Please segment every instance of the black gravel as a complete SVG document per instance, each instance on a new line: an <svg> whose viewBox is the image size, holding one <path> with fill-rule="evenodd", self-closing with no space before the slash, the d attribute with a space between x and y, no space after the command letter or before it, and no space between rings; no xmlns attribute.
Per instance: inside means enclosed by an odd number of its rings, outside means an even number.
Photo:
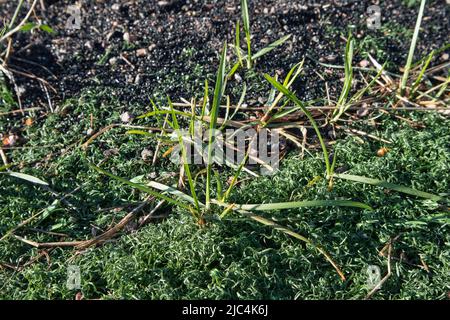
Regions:
<svg viewBox="0 0 450 320"><path fill-rule="evenodd" d="M67 30L65 26L68 18L67 8L73 1L44 0L46 10L38 5L36 14L57 32L51 35L43 32L22 33L15 39L13 52L9 64L13 68L31 73L49 82L56 90L49 92L51 100L56 105L86 87L109 88L117 98L126 103L147 103L149 96L162 90L174 99L202 93L201 85L206 77L212 79L218 63L218 55L225 40L233 44L235 23L240 17L239 0L227 1L172 0L164 1L149 0L119 1L83 1L81 11L82 21L80 30ZM409 8L400 1L307 1L263 0L250 2L252 42L256 50L289 33L294 35L286 44L260 59L256 67L260 71L285 73L295 64L306 56L305 73L297 85L298 92L305 99L314 99L323 95L324 82L316 72L323 73L323 67L319 67L315 61L320 59L333 64L341 64L345 41L342 36L346 36L349 29L361 41L368 36L380 38L385 56L395 68L404 64L410 42L389 34L390 30L376 31L366 28L367 8L371 5L379 3L382 11L382 24L388 24L412 30L416 21L417 6ZM450 7L445 0L428 2L417 52L418 56L449 43ZM23 96L26 106L39 104L48 105L48 99L36 80L18 76L18 83L24 90ZM12 1L4 2L0 1L0 17L9 16L15 10ZM339 80L339 75L328 75L327 81ZM339 90L339 86L331 85L332 90ZM357 56L355 64L364 57ZM376 57L380 52L372 52Z"/></svg>

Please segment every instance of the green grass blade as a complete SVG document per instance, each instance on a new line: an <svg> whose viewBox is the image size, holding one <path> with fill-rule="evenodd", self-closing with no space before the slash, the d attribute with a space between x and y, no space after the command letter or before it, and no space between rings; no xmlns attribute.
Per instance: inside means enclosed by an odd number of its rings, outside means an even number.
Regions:
<svg viewBox="0 0 450 320"><path fill-rule="evenodd" d="M305 60L304 59L301 61L293 66L287 75L283 85L288 88L291 86L303 69L304 62Z"/></svg>
<svg viewBox="0 0 450 320"><path fill-rule="evenodd" d="M176 115L174 111L173 105L169 97L168 99L169 105L172 112L172 120L174 127L173 127L177 133L178 141L179 144L182 152L183 164L185 173L188 180L188 182L190 189L191 194L194 200L196 209L199 211L200 208L199 205L198 199L195 188L195 184L192 177L189 164L188 165L187 152L185 146L185 144L182 136L180 132L180 128Z"/></svg>
<svg viewBox="0 0 450 320"><path fill-rule="evenodd" d="M154 101L152 100L154 99L150 99L150 102L152 106L154 112L155 111L157 112L160 111L158 107ZM157 120L158 125L161 127L163 126L163 122L159 114L155 114L155 116Z"/></svg>
<svg viewBox="0 0 450 320"><path fill-rule="evenodd" d="M415 27L413 36L410 47L409 52L402 79L400 87L400 95L404 95L409 75L416 46L420 29L426 2L426 0L421 0L420 8L419 11Z"/></svg>
<svg viewBox="0 0 450 320"><path fill-rule="evenodd" d="M247 86L245 82L243 83L243 87L241 95L235 110L231 116L230 115L230 120L232 120L236 115L240 109L242 105L244 102L247 91Z"/></svg>
<svg viewBox="0 0 450 320"><path fill-rule="evenodd" d="M267 211L289 209L309 207L328 207L332 206L349 207L364 209L372 211L373 209L369 206L363 203L354 201L346 200L313 200L311 201L287 202L276 203L258 204L235 204L235 207L240 210L253 211Z"/></svg>
<svg viewBox="0 0 450 320"><path fill-rule="evenodd" d="M240 66L243 67L243 60L240 47L240 24L239 19L236 23L236 27L235 44L235 49L238 60Z"/></svg>
<svg viewBox="0 0 450 320"><path fill-rule="evenodd" d="M333 113L333 117L332 122L336 122L339 118L345 111L344 108L350 92L353 80L353 66L352 68L354 46L354 42L351 35L349 35L346 46L344 63L345 75L344 85L337 103L335 111Z"/></svg>
<svg viewBox="0 0 450 320"><path fill-rule="evenodd" d="M281 92L293 102L303 111L308 118L316 133L318 137L323 153L324 161L325 159L327 177L331 174L331 167L328 154L325 143L323 139L318 126L311 114L306 108L302 102L288 89L284 86L279 83L273 78L266 74L265 73L265 78L276 88Z"/></svg>
<svg viewBox="0 0 450 320"><path fill-rule="evenodd" d="M250 21L248 8L248 4L247 0L241 0L241 7L242 15L244 30L246 35L247 49L247 67L250 69L252 66L251 42Z"/></svg>
<svg viewBox="0 0 450 320"><path fill-rule="evenodd" d="M201 115L200 119L203 120L203 118L205 115L209 115L209 110L208 112L207 107L209 99L208 95L209 93L209 89L208 80L205 80L205 83L203 100L201 112Z"/></svg>
<svg viewBox="0 0 450 320"><path fill-rule="evenodd" d="M17 18L23 4L24 0L20 0L19 3L16 8L12 18L8 26L8 30L13 28L13 26Z"/></svg>
<svg viewBox="0 0 450 320"><path fill-rule="evenodd" d="M195 205L196 205L196 202L194 198L177 189L163 184L158 182L152 181L147 184L147 185L153 188L176 197L177 198L182 199ZM198 201L199 202L197 202L200 207L204 207L204 204Z"/></svg>
<svg viewBox="0 0 450 320"><path fill-rule="evenodd" d="M432 51L428 56L421 70L421 71L413 85L410 94L410 96L414 95L414 94L418 87L429 65L434 56L435 52L436 51Z"/></svg>
<svg viewBox="0 0 450 320"><path fill-rule="evenodd" d="M167 202L183 208L187 210L191 210L189 206L181 202L166 196L160 193L155 191L152 189L141 184L135 183L110 173L92 164L89 164L90 167L103 174L109 177L122 183L130 186L141 191L149 194L159 199L167 201Z"/></svg>
<svg viewBox="0 0 450 320"><path fill-rule="evenodd" d="M9 165L0 166L0 172L3 171L4 171L13 166L13 164L7 164Z"/></svg>
<svg viewBox="0 0 450 320"><path fill-rule="evenodd" d="M448 76L446 80L443 84L436 96L434 100L435 100L441 96L447 89L447 88L450 83L450 70L449 68Z"/></svg>
<svg viewBox="0 0 450 320"><path fill-rule="evenodd" d="M215 137L214 136L214 131L216 130L218 114L222 97L224 91L226 70L225 71L226 63L226 59L227 45L225 41L224 46L220 60L219 68L217 74L214 94L213 103L211 109L211 117L210 122L208 143L207 150L207 171L206 194L206 206L209 210L210 200L211 174L213 146Z"/></svg>
<svg viewBox="0 0 450 320"><path fill-rule="evenodd" d="M13 177L30 182L31 183L35 184L48 186L48 183L40 179L30 175L16 172L4 172L0 174L5 174L9 176Z"/></svg>
<svg viewBox="0 0 450 320"><path fill-rule="evenodd" d="M225 193L222 199L222 201L226 202L228 198L232 191L243 168L249 157L250 147L249 147L244 157L239 166L235 171L235 173L230 183L229 187Z"/></svg>
<svg viewBox="0 0 450 320"><path fill-rule="evenodd" d="M404 186L391 183L376 179L361 176L345 174L335 174L334 176L338 178L372 185L390 189L403 193L437 201L443 200L443 198L437 195L432 194Z"/></svg>
<svg viewBox="0 0 450 320"><path fill-rule="evenodd" d="M270 44L266 47L262 49L255 54L250 58L253 60L255 60L260 57L270 52L276 48L277 47L281 45L288 40L291 36L290 34L286 36L285 36L274 42Z"/></svg>
<svg viewBox="0 0 450 320"><path fill-rule="evenodd" d="M139 119L151 117L156 117L160 115L172 115L172 111L171 110L158 110L150 112L139 116L136 118ZM178 115L191 118L191 113L184 112L176 110L173 111L176 115Z"/></svg>

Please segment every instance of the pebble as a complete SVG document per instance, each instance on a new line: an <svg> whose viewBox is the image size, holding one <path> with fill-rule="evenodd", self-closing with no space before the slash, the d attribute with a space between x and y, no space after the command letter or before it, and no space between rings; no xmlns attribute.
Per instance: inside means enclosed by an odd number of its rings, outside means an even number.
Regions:
<svg viewBox="0 0 450 320"><path fill-rule="evenodd" d="M117 58L115 57L111 57L113 58L110 58L108 62L109 62L110 65L115 65L117 62Z"/></svg>
<svg viewBox="0 0 450 320"><path fill-rule="evenodd" d="M170 2L168 1L158 1L157 4L159 7L166 7L170 5Z"/></svg>
<svg viewBox="0 0 450 320"><path fill-rule="evenodd" d="M367 67L371 64L370 63L368 60L363 60L359 62L360 67L366 68Z"/></svg>
<svg viewBox="0 0 450 320"><path fill-rule="evenodd" d="M127 123L131 122L134 118L134 117L131 113L127 112L125 112L120 115L120 117L121 121L125 123Z"/></svg>
<svg viewBox="0 0 450 320"><path fill-rule="evenodd" d="M137 74L134 80L134 84L137 85L141 83L141 75L139 74Z"/></svg>
<svg viewBox="0 0 450 320"><path fill-rule="evenodd" d="M150 160L153 156L154 154L152 150L146 148L142 150L141 154L141 158L145 161L146 161Z"/></svg>
<svg viewBox="0 0 450 320"><path fill-rule="evenodd" d="M94 129L93 128L89 128L86 132L87 137L88 136L90 136L94 133Z"/></svg>
<svg viewBox="0 0 450 320"><path fill-rule="evenodd" d="M146 48L142 48L137 50L136 51L136 56L138 57L142 57L147 55L147 53L148 53Z"/></svg>

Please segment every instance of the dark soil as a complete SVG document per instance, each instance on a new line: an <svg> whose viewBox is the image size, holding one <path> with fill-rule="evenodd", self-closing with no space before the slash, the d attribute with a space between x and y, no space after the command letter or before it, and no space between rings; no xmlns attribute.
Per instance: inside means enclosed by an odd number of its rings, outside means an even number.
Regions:
<svg viewBox="0 0 450 320"><path fill-rule="evenodd" d="M148 97L157 92L163 92L175 99L201 94L205 78L212 79L218 63L218 55L225 40L233 44L236 19L240 19L239 0L227 1L170 0L166 1L147 0L129 1L83 1L81 30L66 30L65 26L68 18L67 8L73 1L45 1L45 10L38 4L35 14L55 30L55 35L42 32L22 33L16 38L9 65L13 68L31 73L48 81L55 90L49 92L52 103L56 105L87 87L110 88L115 96L125 103L148 103ZM391 66L397 69L404 64L409 45L409 39L405 34L414 28L418 6L408 8L400 1L383 1L379 4L382 11L382 30L369 30L366 26L367 8L379 1L286 1L266 0L257 2L250 1L251 23L254 52L290 32L293 36L286 44L260 59L257 65L257 70L272 73L277 70L284 75L295 63L306 57L305 72L296 89L305 100L323 96L324 83L317 73L322 73L328 82L339 79L339 75L324 73L314 60L321 60L334 64L341 64L347 34L349 30L364 44L362 40L371 37L380 40L365 47L378 59L391 61ZM420 39L416 53L418 57L445 44L448 39L450 8L444 1L430 1L427 6ZM18 76L18 83L25 89L23 95L25 106L40 104L47 108L48 102L47 96L36 80ZM1 3L0 16L10 16L14 10L14 2ZM331 91L340 90L336 85L331 85ZM355 64L364 57L356 56Z"/></svg>

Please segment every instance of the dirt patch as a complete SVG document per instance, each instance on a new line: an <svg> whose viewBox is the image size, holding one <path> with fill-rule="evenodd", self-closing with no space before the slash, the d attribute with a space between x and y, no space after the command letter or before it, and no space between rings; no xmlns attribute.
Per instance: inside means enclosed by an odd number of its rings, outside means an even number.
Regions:
<svg viewBox="0 0 450 320"><path fill-rule="evenodd" d="M34 75L46 80L55 90L45 94L39 82L19 75L18 83L24 90L25 105L29 106L37 104L48 105L50 99L54 105L88 87L111 87L116 97L125 103L148 103L148 97L158 90L163 90L175 99L182 97L188 98L197 92L201 95L201 85L206 77L214 73L218 62L218 54L225 40L233 44L235 23L240 17L239 1L199 1L195 0L141 1L85 1L81 7L81 22L79 30L68 30L65 25L70 16L66 11L72 1L43 1L45 8L37 6L35 14L57 32L52 35L41 32L21 34L15 39L12 57L9 62L11 67ZM344 37L349 29L362 43L367 38L383 39L382 51L391 62L398 67L404 63L409 41L401 36L414 28L417 7L407 8L402 1L384 1L379 4L382 12L382 28L378 30L369 30L366 25L368 7L377 3L372 1L266 1L250 2L251 22L254 51L289 33L293 35L286 44L260 59L256 67L260 71L273 73L276 69L285 74L295 63L306 57L305 74L297 84L297 90L303 99L313 99L323 96L324 80L317 74L319 70L316 60L323 59L328 63L342 64L342 54L345 43ZM432 1L427 6L417 51L418 55L440 47L448 42L449 6L443 1ZM1 3L0 16L10 16L14 9L14 3ZM368 45L376 57L380 53L372 48L377 46L377 42ZM186 86L186 82L198 81L198 85ZM330 75L328 81L338 80L339 76ZM330 90L335 90L336 85L332 85Z"/></svg>

